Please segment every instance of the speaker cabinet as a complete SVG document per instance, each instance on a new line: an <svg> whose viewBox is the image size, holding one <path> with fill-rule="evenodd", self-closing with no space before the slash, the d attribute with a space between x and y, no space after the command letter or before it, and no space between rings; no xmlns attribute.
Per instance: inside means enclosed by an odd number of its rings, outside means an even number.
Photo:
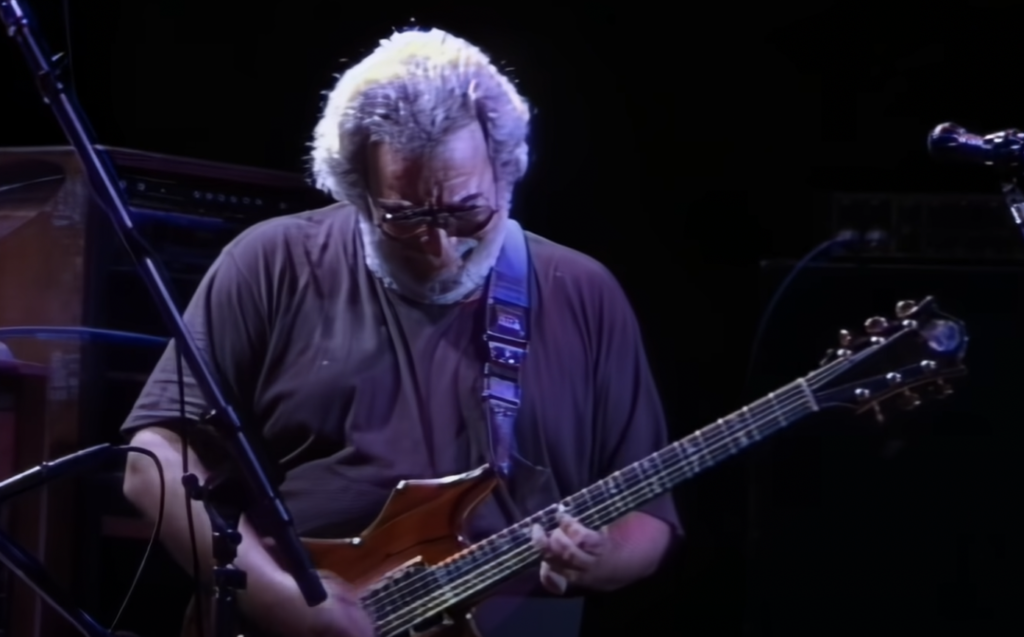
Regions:
<svg viewBox="0 0 1024 637"><path fill-rule="evenodd" d="M0 148L0 337L19 360L45 367L49 380L41 421L34 426L40 442L19 461L30 466L94 444L122 442L117 432L162 349L96 340L26 338L33 330L12 333L11 328L85 327L167 337L158 311L105 213L95 204L82 164L73 148ZM328 201L299 175L112 148L102 148L115 167L136 227L162 264L179 310L183 309L203 274L225 245L243 229L266 218L320 207ZM32 517L40 530L26 547L44 561L55 579L73 589L83 608L105 626L111 622L132 579L150 530L138 519L120 494L121 473L115 472L66 481L25 497L39 499L36 508L18 514ZM17 637L60 637L73 635L64 621L42 611L40 622ZM136 622L178 626L181 619L133 610L146 605L144 591L128 613ZM137 628L126 624L123 628L154 635L150 627Z"/></svg>
<svg viewBox="0 0 1024 637"><path fill-rule="evenodd" d="M971 339L965 361L969 374L952 382L953 395L877 422L871 414L821 413L768 441L752 455L750 536L752 580L749 600L757 636L964 635L1000 634L1019 622L1019 600L1024 594L1024 555L1017 540L1024 531L1024 517L1019 515L1019 486L1024 483L1024 467L1019 458L1024 442L1020 402L1024 357L1024 266L813 265L796 277L767 328L756 372L759 394L806 374L820 361L827 348L838 347L839 329L859 330L870 316L892 317L897 301L934 296L941 309L965 321ZM772 293L793 265L773 262L763 270L765 295Z"/></svg>

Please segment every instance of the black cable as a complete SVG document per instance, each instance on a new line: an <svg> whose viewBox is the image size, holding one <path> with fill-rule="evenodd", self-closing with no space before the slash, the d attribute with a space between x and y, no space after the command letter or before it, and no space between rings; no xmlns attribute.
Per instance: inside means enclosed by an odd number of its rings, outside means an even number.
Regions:
<svg viewBox="0 0 1024 637"><path fill-rule="evenodd" d="M204 637L203 589L201 581L199 557L192 506L193 500L186 485L185 499L187 520L192 556L195 603L196 612L195 617L199 637ZM180 425L180 436L182 443L182 476L189 476L189 465L188 458L189 454L188 431L190 425L187 421L185 402L185 393L182 357L179 346L175 345L178 389Z"/></svg>
<svg viewBox="0 0 1024 637"><path fill-rule="evenodd" d="M113 633L138 585L139 581L162 529L166 491L166 484L164 471L158 457L151 451L145 448L128 446L123 448L127 452L140 454L153 460L157 470L160 482L160 502L159 511L153 532L134 578L118 612L110 627L109 631Z"/></svg>
<svg viewBox="0 0 1024 637"><path fill-rule="evenodd" d="M743 402L751 399L753 376L759 358L760 346L769 323L780 300L798 274L821 254L826 253L832 248L860 244L862 240L858 234L844 234L821 243L805 255L793 268L778 287L763 311L752 342L750 358L743 383ZM746 555L757 578L760 563L759 556L754 546L754 531L759 499L757 488L757 461L748 464L749 475L747 491L748 523L752 533L748 535ZM748 610L748 614L762 611ZM744 633L749 633L749 627Z"/></svg>
<svg viewBox="0 0 1024 637"><path fill-rule="evenodd" d="M162 467L157 457L147 450L133 447L128 449L152 458L156 464L161 483L160 509L155 529L133 582L111 627L111 633L120 619L137 585L162 526L164 513L166 490L165 478ZM191 494L186 492L186 511L192 554L194 579L196 583L196 602L198 631L199 637L204 637L203 627L202 588L199 577L199 560L192 506ZM177 356L177 375L180 415L182 424L180 436L182 441L182 475L189 475L188 457L189 451L184 392L184 381L181 355L176 346ZM63 0L62 4L64 21L67 53L68 77L72 92L76 89L75 75L73 66L69 0ZM167 273L161 268L162 275ZM172 280L165 276L165 280Z"/></svg>
<svg viewBox="0 0 1024 637"><path fill-rule="evenodd" d="M859 244L863 241L859 235L843 235L823 242L808 253L798 262L779 286L763 312L752 343L751 354L743 385L743 396L745 400L750 396L752 382L761 342L767 327L777 305L789 286L800 272L820 255L833 248Z"/></svg>

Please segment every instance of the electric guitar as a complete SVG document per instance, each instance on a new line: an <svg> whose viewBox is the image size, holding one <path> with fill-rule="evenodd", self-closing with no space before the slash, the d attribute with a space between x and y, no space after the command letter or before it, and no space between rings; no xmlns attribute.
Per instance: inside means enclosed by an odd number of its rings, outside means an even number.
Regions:
<svg viewBox="0 0 1024 637"><path fill-rule="evenodd" d="M952 392L946 380L967 373L962 364L968 338L962 322L939 311L931 297L919 303L906 301L897 305L895 320L878 317L867 320L862 334L840 331L840 348L829 351L820 368L747 406L470 547L459 541L462 520L496 487L497 478L488 466L451 478L404 481L398 484L377 520L359 538L303 541L317 568L335 573L359 589L363 605L374 621L379 637L428 634L434 637L477 636L472 617L473 606L503 581L539 563L539 554L532 546L530 530L534 523L553 531L559 505L591 529L603 527L680 483L804 417L827 408L846 408L883 417L885 407L910 410L930 398L942 398ZM192 606L186 616L183 637L195 637Z"/></svg>

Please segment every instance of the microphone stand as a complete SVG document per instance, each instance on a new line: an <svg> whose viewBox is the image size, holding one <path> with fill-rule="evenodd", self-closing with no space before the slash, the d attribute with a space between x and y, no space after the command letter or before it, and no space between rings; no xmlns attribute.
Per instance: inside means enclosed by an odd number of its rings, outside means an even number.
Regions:
<svg viewBox="0 0 1024 637"><path fill-rule="evenodd" d="M326 600L326 591L295 531L290 514L262 467L237 413L219 387L212 370L204 360L162 280L153 252L134 228L126 200L109 159L96 145L83 113L61 78L61 72L23 8L17 0L0 0L0 17L8 35L16 40L35 78L44 100L50 107L71 144L76 150L97 201L107 213L149 290L175 343L210 408L203 418L221 435L248 490L249 512L255 525L270 534L308 605L314 606ZM215 613L234 616L236 592L246 585L244 573L233 567L240 539L237 510L218 514L219 505L211 495L211 489L224 484L200 486L197 477L184 475L182 481L191 498L203 502L212 517L215 566L214 577L217 599ZM227 618L215 621L218 628L228 629L232 622ZM221 632L217 637L237 637L237 632Z"/></svg>

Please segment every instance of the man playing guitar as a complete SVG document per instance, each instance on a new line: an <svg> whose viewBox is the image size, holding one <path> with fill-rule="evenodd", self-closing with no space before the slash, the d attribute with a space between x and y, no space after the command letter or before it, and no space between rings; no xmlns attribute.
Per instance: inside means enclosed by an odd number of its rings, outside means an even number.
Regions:
<svg viewBox="0 0 1024 637"><path fill-rule="evenodd" d="M339 202L326 208L275 219L252 226L227 247L202 281L185 314L186 323L246 421L256 427L286 477L280 490L304 539L354 538L372 526L399 482L461 475L488 464L501 476L497 489L472 510L460 531L467 542L479 541L667 445L664 417L631 305L613 276L594 259L523 230L509 217L515 185L527 171L529 111L526 101L478 48L441 30L398 32L341 77L330 95L315 133L312 157L316 182ZM553 531L533 527L533 544L542 557L540 569L509 582L478 610L475 623L482 636L564 637L578 631L581 602L573 593L616 589L654 573L681 528L670 495L662 495L605 527L591 530L567 514ZM181 484L182 454L188 453L190 471L204 479L224 462L222 449L201 424L188 429L187 449L182 441L182 418L198 422L206 407L186 367L181 385L174 345L165 352L122 429L133 445L149 448L161 458L168 488L162 542L180 565L208 587L212 565L209 518L200 504L187 505ZM237 565L249 574L239 602L249 635L371 637L373 620L360 602L360 584L324 571L330 600L310 610L252 524L243 518ZM160 476L146 459L133 454L125 476L124 494L150 520L158 516ZM192 506L199 570L193 562L186 506Z"/></svg>

